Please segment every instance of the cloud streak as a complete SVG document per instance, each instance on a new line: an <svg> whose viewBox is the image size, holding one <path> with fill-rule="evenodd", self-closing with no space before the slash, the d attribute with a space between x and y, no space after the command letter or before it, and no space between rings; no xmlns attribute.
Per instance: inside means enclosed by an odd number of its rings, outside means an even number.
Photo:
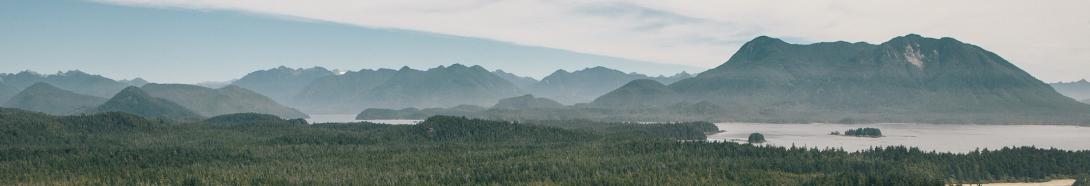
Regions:
<svg viewBox="0 0 1090 186"><path fill-rule="evenodd" d="M553 48L654 62L713 67L722 63L744 42L759 35L767 35L801 43L840 40L879 43L895 36L916 33L931 37L953 37L992 50L1042 79L1050 81L1090 78L1090 25L1089 1L1067 0L1041 2L1023 1L987 1L983 0L955 1L928 0L918 1L851 1L829 0L771 1L714 1L692 0L668 1L644 0L625 1L607 0L590 1L574 0L460 0L434 1L374 0L370 1L328 0L294 1L290 0L105 0L117 4L211 10L229 10L333 22L368 27L402 29L498 40L520 44Z"/></svg>

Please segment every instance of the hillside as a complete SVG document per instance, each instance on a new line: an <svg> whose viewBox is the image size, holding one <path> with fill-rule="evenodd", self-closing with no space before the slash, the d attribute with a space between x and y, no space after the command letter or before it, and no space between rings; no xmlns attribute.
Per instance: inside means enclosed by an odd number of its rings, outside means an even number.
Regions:
<svg viewBox="0 0 1090 186"><path fill-rule="evenodd" d="M139 88L135 87L129 87L124 89L116 95L92 111L93 112L122 112L129 113L148 118L152 118L165 119L179 121L196 121L202 119L200 115L176 103L160 98L153 97Z"/></svg>
<svg viewBox="0 0 1090 186"><path fill-rule="evenodd" d="M54 74L41 74L30 71L24 71L13 74L0 74L0 79L2 79L4 84L8 86L13 87L18 90L24 89L36 83L43 82L65 90L77 93L99 97L110 97L126 87L131 85L120 82L102 76L89 74L78 70L62 72Z"/></svg>
<svg viewBox="0 0 1090 186"><path fill-rule="evenodd" d="M242 113L259 113L275 115L282 118L294 119L297 118L307 118L307 115L295 109L284 106L269 98L255 92L233 85L217 89L208 88L195 85L173 84L147 84L140 88L150 95L157 98L162 98L178 104L203 116L208 117L227 114Z"/></svg>
<svg viewBox="0 0 1090 186"><path fill-rule="evenodd" d="M501 109L522 109L545 108L563 108L564 105L551 99L536 97L532 95L525 95L521 96L503 99L498 101L492 108Z"/></svg>
<svg viewBox="0 0 1090 186"><path fill-rule="evenodd" d="M304 69L300 68L294 69L281 66L277 68L252 72L239 79L231 83L243 88L248 89L269 97L281 103L290 104L294 97L300 93L305 87L315 80L321 78L335 75L332 71L319 67Z"/></svg>
<svg viewBox="0 0 1090 186"><path fill-rule="evenodd" d="M642 108L649 102L664 107L678 103L707 102L723 108L724 113L714 114L717 119L774 122L827 122L850 121L962 123L1090 123L1090 106L1078 103L1056 92L1052 88L995 54L973 45L950 38L934 39L911 34L879 44L837 42L802 45L786 43L778 39L761 36L747 43L724 64L694 77L669 85L669 92L657 86L648 86L641 90L625 90L598 98L592 105L610 108Z"/></svg>
<svg viewBox="0 0 1090 186"><path fill-rule="evenodd" d="M7 85L2 83L2 81L0 81L0 102L5 102L20 92L19 89Z"/></svg>
<svg viewBox="0 0 1090 186"><path fill-rule="evenodd" d="M56 115L65 115L79 113L90 110L106 101L106 99L93 96L79 94L58 88L46 83L39 82L32 85L19 93L3 104L4 107L16 108L25 110L41 112Z"/></svg>
<svg viewBox="0 0 1090 186"><path fill-rule="evenodd" d="M549 98L567 104L584 103L592 101L594 99L631 81L639 79L652 79L664 84L669 84L679 80L691 77L688 73L680 73L674 76L666 77L668 76L650 77L642 74L632 73L626 73L621 71L599 66L570 72L563 70L558 70L529 87L530 92L541 97Z"/></svg>
<svg viewBox="0 0 1090 186"><path fill-rule="evenodd" d="M1090 84L1087 80L1083 79L1083 80L1072 82L1063 82L1051 83L1050 86L1054 88L1058 92L1066 96L1079 100L1090 99Z"/></svg>

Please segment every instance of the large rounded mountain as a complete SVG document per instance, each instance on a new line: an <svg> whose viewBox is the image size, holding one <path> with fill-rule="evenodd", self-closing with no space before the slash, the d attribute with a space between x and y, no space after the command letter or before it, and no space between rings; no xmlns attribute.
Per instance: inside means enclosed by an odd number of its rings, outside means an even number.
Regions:
<svg viewBox="0 0 1090 186"><path fill-rule="evenodd" d="M645 86L655 90L638 91L627 87L599 98L592 105L615 108L645 107L644 103L658 103L660 107L678 103L710 102L723 107L724 113L715 114L718 119L775 122L845 122L864 121L889 122L976 123L1090 123L1090 106L1063 96L1045 84L999 56L980 47L949 38L934 39L912 34L896 38L881 44L834 42L803 45L787 43L778 39L763 36L746 43L725 64L690 78L668 85L669 91L664 91L661 87ZM635 92L645 92L649 95L631 95ZM626 102L639 104L618 105Z"/></svg>

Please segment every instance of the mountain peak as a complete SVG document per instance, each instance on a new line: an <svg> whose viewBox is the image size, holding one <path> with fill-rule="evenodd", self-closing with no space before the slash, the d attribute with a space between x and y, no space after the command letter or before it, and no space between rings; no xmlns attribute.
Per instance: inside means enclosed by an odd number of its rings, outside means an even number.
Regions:
<svg viewBox="0 0 1090 186"><path fill-rule="evenodd" d="M151 95L136 86L129 86L101 105L95 110L98 112L125 112L135 114L143 117L168 119L184 121L192 121L199 120L202 116L173 102L163 99L150 96Z"/></svg>
<svg viewBox="0 0 1090 186"><path fill-rule="evenodd" d="M745 45L751 45L749 44L758 45L779 44L790 44L780 39L767 36L759 36L746 43Z"/></svg>

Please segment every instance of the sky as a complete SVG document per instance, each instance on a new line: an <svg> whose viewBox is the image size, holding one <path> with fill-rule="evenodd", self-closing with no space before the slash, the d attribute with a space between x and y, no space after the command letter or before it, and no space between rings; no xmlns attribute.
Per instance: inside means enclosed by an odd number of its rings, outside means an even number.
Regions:
<svg viewBox="0 0 1090 186"><path fill-rule="evenodd" d="M914 33L929 37L952 37L994 52L1046 82L1090 79L1090 10L1090 0L1029 1L976 0L954 1L930 0L860 1L820 0L777 1L643 0L457 0L435 1L379 0L359 1L337 0L102 0L93 2L53 1L4 1L0 4L1 50L9 53L0 56L3 69L28 69L57 70L68 67L125 78L140 76L153 81L193 82L236 78L249 71L283 65L296 67L321 66L353 70L363 68L395 68L402 65L421 68L453 63L476 64L540 78L557 68L576 69L599 65L655 75L706 69L720 65L743 44L755 37L765 35L800 44L829 41L882 43L894 37Z"/></svg>

